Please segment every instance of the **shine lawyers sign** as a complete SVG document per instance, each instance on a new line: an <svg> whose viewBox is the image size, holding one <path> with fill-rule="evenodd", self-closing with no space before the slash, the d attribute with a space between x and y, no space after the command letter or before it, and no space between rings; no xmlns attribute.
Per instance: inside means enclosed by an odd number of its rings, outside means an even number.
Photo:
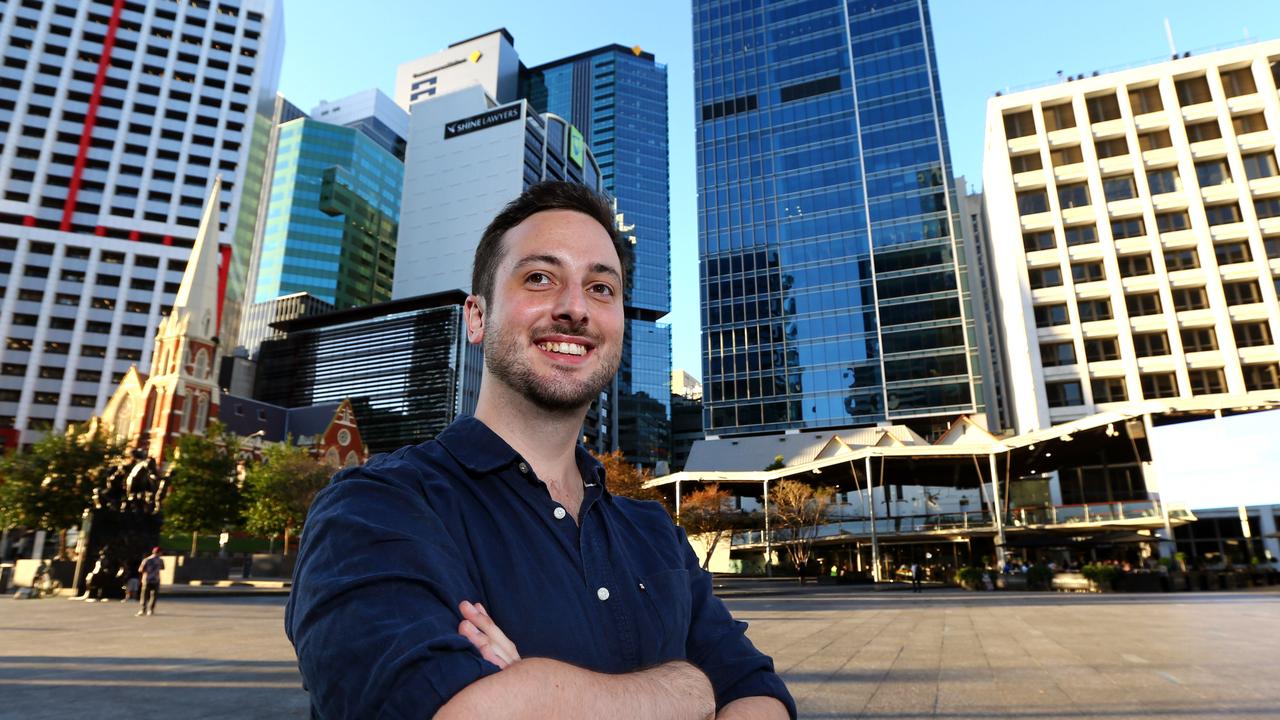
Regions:
<svg viewBox="0 0 1280 720"><path fill-rule="evenodd" d="M446 123L444 127L444 139L448 139L509 122L518 120L522 117L523 103L516 103L466 118Z"/></svg>

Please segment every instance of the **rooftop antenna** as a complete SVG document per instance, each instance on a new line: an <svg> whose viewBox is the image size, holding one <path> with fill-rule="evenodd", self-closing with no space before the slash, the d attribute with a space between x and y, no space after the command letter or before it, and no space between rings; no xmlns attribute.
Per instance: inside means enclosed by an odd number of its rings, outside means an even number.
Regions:
<svg viewBox="0 0 1280 720"><path fill-rule="evenodd" d="M1170 22L1167 16L1164 19L1164 25L1171 56L1176 57L1177 53Z"/></svg>

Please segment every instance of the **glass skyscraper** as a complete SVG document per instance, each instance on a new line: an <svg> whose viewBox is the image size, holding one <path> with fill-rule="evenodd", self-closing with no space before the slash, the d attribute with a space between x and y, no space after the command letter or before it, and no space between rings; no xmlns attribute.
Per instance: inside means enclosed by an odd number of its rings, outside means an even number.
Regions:
<svg viewBox="0 0 1280 720"><path fill-rule="evenodd" d="M404 170L402 161L390 150L358 129L335 125L304 117L287 122L280 128L271 197L263 235L254 302L264 302L297 292L306 292L341 309L385 301L391 298L396 242Z"/></svg>
<svg viewBox="0 0 1280 720"><path fill-rule="evenodd" d="M709 436L901 421L931 436L957 414L983 411L964 260L958 234L942 106L927 5L923 0L798 0L787 2L694 0L694 26L703 343L704 421Z"/></svg>
<svg viewBox="0 0 1280 720"><path fill-rule="evenodd" d="M669 326L657 322L670 311L670 221L666 66L656 63L652 54L614 44L523 71L520 92L538 111L559 114L581 130L599 164L604 188L617 199L617 209L634 240L636 262L628 290L626 340L619 374L618 441L628 461L649 467L669 459L671 342Z"/></svg>

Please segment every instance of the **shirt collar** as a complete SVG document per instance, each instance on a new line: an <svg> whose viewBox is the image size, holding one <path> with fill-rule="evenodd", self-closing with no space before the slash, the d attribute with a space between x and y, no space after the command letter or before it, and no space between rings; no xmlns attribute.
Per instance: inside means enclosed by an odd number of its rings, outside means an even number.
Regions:
<svg viewBox="0 0 1280 720"><path fill-rule="evenodd" d="M459 417L435 439L461 464L469 471L475 474L486 474L515 463L520 459L519 454L504 440L481 421L472 416L466 415ZM605 475L603 466L579 443L575 448L575 459L581 475L588 486L594 483L605 491Z"/></svg>

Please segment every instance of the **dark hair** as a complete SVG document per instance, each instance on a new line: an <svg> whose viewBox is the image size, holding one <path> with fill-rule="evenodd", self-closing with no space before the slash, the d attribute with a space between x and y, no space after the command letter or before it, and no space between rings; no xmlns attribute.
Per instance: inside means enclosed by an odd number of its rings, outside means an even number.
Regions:
<svg viewBox="0 0 1280 720"><path fill-rule="evenodd" d="M630 277L632 250L629 241L621 236L615 225L615 214L611 203L604 197L582 184L565 181L546 181L531 186L504 207L485 229L474 256L471 287L472 293L488 300L492 294L495 274L503 256L502 240L507 232L538 212L553 210L568 210L582 213L597 221L607 232L622 265L621 270L624 280Z"/></svg>

